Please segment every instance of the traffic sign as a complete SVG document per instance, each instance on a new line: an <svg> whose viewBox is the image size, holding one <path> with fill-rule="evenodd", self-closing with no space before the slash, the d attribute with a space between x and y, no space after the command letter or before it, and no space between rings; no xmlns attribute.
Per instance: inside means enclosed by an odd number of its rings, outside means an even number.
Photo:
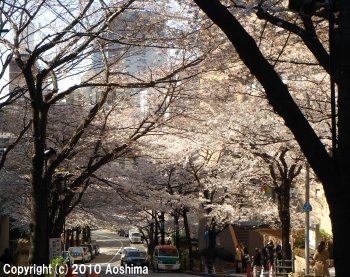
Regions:
<svg viewBox="0 0 350 277"><path fill-rule="evenodd" d="M61 249L61 239L59 238L49 238L49 249L50 261L51 261L55 258L56 258L61 255L62 250Z"/></svg>
<svg viewBox="0 0 350 277"><path fill-rule="evenodd" d="M304 212L308 212L312 211L312 207L310 203L307 201L303 206L303 210Z"/></svg>

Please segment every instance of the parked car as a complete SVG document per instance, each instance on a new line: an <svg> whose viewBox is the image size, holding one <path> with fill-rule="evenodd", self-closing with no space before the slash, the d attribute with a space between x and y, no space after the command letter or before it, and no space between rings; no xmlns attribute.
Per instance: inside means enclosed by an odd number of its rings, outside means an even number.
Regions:
<svg viewBox="0 0 350 277"><path fill-rule="evenodd" d="M100 250L99 245L95 244L92 244L93 248L94 253L95 251L95 255L96 257L99 253L100 255Z"/></svg>
<svg viewBox="0 0 350 277"><path fill-rule="evenodd" d="M83 263L92 261L91 260L91 255L87 247L83 247L79 246L80 247L69 247L68 251L71 258L71 263L74 264L78 262Z"/></svg>
<svg viewBox="0 0 350 277"><path fill-rule="evenodd" d="M171 245L159 245L155 247L153 255L153 262L152 269L153 267L153 272L155 271L159 272L159 270L180 270L180 264L179 255L178 251L176 247Z"/></svg>
<svg viewBox="0 0 350 277"><path fill-rule="evenodd" d="M95 257L95 252L93 248L93 245L91 244L84 244L80 246L87 247L91 255L91 259L94 259Z"/></svg>
<svg viewBox="0 0 350 277"><path fill-rule="evenodd" d="M149 261L146 252L135 248L136 249L132 249L126 250L124 255L122 255L121 260L121 266L127 265L140 266L149 266Z"/></svg>
<svg viewBox="0 0 350 277"><path fill-rule="evenodd" d="M128 251L137 250L137 248L133 247L125 247L123 248L117 253L121 255L121 259L125 256Z"/></svg>

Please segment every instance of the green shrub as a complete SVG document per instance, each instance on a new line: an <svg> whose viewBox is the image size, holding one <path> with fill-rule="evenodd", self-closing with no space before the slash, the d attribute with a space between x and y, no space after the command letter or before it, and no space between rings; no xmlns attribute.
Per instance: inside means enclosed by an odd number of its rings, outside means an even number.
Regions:
<svg viewBox="0 0 350 277"><path fill-rule="evenodd" d="M320 229L319 231L321 240L323 240L327 242L331 241L333 240L333 236L327 232L323 229Z"/></svg>
<svg viewBox="0 0 350 277"><path fill-rule="evenodd" d="M298 230L296 234L294 236L293 234L294 242L294 244L293 242L295 248L300 248L304 249L305 247L305 233L303 229L302 230Z"/></svg>
<svg viewBox="0 0 350 277"><path fill-rule="evenodd" d="M303 248L294 248L293 251L294 255L297 256L304 258L305 258L305 249Z"/></svg>
<svg viewBox="0 0 350 277"><path fill-rule="evenodd" d="M51 265L52 271L50 277L57 277L57 275L55 273L55 267L58 266L64 266L68 261L69 260L62 257L63 256L59 256L57 257L51 261ZM62 277L66 275L63 275L65 274L61 275L58 277Z"/></svg>

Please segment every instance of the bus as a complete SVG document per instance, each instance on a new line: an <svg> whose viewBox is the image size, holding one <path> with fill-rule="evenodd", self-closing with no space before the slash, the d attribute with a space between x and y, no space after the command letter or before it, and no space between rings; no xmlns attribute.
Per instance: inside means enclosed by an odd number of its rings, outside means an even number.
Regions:
<svg viewBox="0 0 350 277"><path fill-rule="evenodd" d="M180 270L180 262L179 255L178 251L176 247L171 245L159 245L155 247L153 255L153 265L152 263L153 272L161 270Z"/></svg>

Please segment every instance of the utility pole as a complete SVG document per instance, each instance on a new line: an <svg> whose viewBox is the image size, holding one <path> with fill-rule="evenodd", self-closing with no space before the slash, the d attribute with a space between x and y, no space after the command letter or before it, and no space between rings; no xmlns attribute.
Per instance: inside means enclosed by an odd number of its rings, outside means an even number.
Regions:
<svg viewBox="0 0 350 277"><path fill-rule="evenodd" d="M309 267L310 269L309 260L310 253L309 249L310 228L310 210L307 206L311 204L309 204L310 198L310 168L308 163L306 160L306 164L305 193L305 203L304 207L305 215L305 274L309 274Z"/></svg>

